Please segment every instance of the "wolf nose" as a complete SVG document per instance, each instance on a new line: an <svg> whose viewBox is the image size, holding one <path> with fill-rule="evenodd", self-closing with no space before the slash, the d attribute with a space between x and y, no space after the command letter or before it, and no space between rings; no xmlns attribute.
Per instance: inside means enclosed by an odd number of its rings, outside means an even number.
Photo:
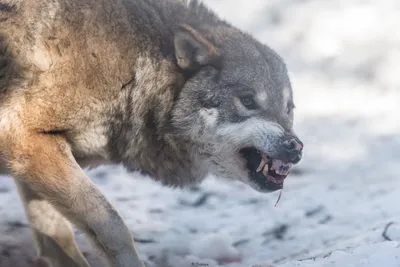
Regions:
<svg viewBox="0 0 400 267"><path fill-rule="evenodd" d="M303 147L303 143L296 137L290 136L292 137L290 137L283 141L283 146L290 159L290 161L294 163L295 164L299 162L301 160Z"/></svg>
<svg viewBox="0 0 400 267"><path fill-rule="evenodd" d="M302 151L303 147L303 143L297 138L295 136L284 141L283 144L286 150L291 151Z"/></svg>

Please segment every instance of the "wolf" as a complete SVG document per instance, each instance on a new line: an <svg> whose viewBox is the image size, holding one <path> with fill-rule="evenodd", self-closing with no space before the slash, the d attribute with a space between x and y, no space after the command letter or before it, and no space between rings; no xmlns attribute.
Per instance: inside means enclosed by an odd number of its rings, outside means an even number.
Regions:
<svg viewBox="0 0 400 267"><path fill-rule="evenodd" d="M128 171L144 173L166 186L180 187L200 182L210 173L223 179L238 180L261 192L280 190L293 165L302 159L303 144L293 130L294 103L291 85L286 66L282 58L271 48L223 20L199 1L155 0L0 0L0 163L14 179L30 222L37 248L38 258L50 266L89 267L88 263L75 244L71 223L80 228L103 254L111 267L140 267L144 265L138 254L130 231L119 214L83 170L103 164L122 164Z"/></svg>

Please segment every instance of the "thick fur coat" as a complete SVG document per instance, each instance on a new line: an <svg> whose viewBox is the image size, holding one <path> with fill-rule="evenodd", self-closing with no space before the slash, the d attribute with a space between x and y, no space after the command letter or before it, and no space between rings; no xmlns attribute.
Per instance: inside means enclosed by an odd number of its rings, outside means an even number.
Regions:
<svg viewBox="0 0 400 267"><path fill-rule="evenodd" d="M73 260L77 267L89 266L75 244L69 222L76 224L106 256L111 267L142 266L129 231L117 212L85 174L81 168L106 163L121 163L129 170L142 172L166 185L180 186L201 181L210 172L224 178L243 181L258 191L268 192L280 189L292 166L300 161L303 145L293 131L293 99L291 86L284 62L273 50L219 18L198 1L148 0L0 0L0 166L15 178L29 218L38 247L39 256L53 267L62 265L66 257ZM49 237L61 248L56 252L51 250L44 237Z"/></svg>

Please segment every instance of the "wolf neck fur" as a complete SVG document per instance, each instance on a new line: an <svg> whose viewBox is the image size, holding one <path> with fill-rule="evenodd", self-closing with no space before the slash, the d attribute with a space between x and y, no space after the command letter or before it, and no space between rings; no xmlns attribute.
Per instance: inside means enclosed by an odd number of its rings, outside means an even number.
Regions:
<svg viewBox="0 0 400 267"><path fill-rule="evenodd" d="M130 5L127 10L139 10L144 12L132 14L132 23L143 40L149 39L143 42L148 44L148 40L157 45L150 48L138 44L142 54L136 60L134 77L123 93L125 100L124 105L117 108L114 117L120 119L110 124L110 141L108 146L113 161L121 161L129 170L140 171L153 177L157 177L166 185L182 185L195 182L203 178L206 174L205 168L201 164L201 157L195 145L184 141L174 135L171 119L171 113L174 104L185 82L185 78L181 70L176 66L173 48L173 32L178 25L185 23L197 28L203 28L205 23L210 23L209 29L225 24L219 20L203 6L196 1L184 4L173 3L168 1L149 0L151 1L125 1ZM163 162L163 166L155 166L155 162ZM145 19L147 23L142 24L138 22ZM135 9L134 5L144 5ZM143 18L144 14L152 17ZM188 5L192 9L189 9L184 5ZM213 35L208 31L208 36ZM195 170L194 174L191 170Z"/></svg>

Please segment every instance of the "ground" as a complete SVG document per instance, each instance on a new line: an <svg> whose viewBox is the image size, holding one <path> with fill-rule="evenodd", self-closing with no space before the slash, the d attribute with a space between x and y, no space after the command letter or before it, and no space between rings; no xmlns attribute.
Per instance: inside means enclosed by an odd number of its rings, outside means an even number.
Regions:
<svg viewBox="0 0 400 267"><path fill-rule="evenodd" d="M198 186L182 190L166 189L145 177L127 173L119 166L103 167L87 172L118 209L135 235L139 252L151 267L225 266L230 267L326 267L331 266L400 267L400 140L400 76L398 72L400 65L400 37L399 2L395 0L365 1L351 0L258 0L238 1L206 0L220 15L278 51L287 62L294 90L296 106L295 116L297 133L305 143L304 158L286 182L281 201L274 207L279 192L268 194L258 193L243 184L220 181L217 177L211 177ZM2 176L0 180L0 267L31 267L34 253L29 228L12 179ZM95 267L102 266L81 235L77 232L79 243Z"/></svg>

